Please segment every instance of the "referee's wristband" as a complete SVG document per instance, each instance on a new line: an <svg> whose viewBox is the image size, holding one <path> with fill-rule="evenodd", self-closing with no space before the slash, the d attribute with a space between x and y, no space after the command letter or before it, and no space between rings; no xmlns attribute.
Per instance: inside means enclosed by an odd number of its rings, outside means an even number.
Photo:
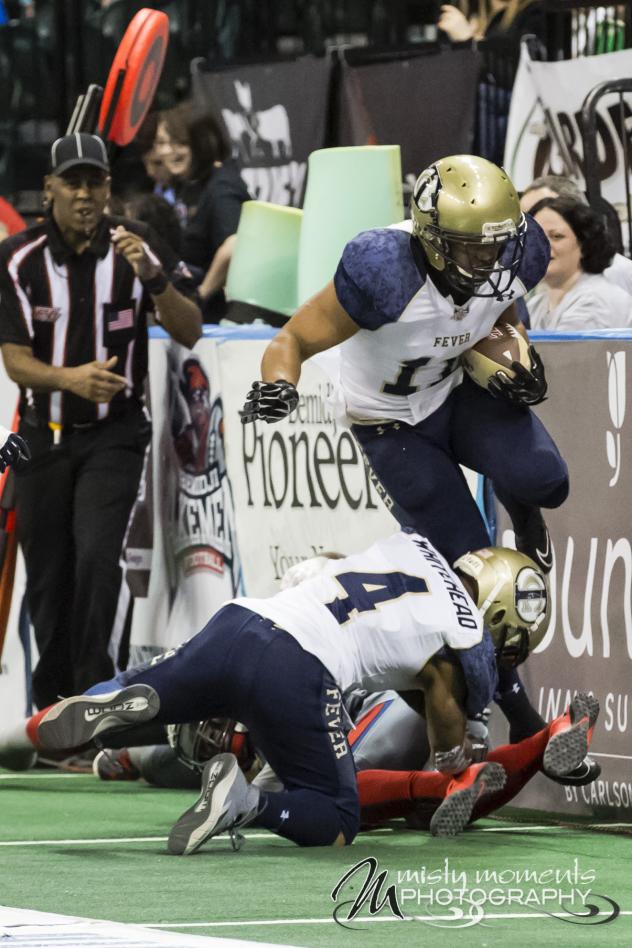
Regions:
<svg viewBox="0 0 632 948"><path fill-rule="evenodd" d="M153 296L157 296L163 293L169 285L169 281L164 272L161 271L157 274L148 280L143 281L144 288Z"/></svg>

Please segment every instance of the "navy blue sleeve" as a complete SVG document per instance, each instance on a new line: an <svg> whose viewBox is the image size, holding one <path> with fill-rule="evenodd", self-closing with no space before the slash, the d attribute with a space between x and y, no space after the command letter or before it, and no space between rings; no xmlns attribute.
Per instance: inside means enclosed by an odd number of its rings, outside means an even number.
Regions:
<svg viewBox="0 0 632 948"><path fill-rule="evenodd" d="M410 235L405 231L384 228L362 232L346 245L334 277L334 285L339 302L351 318L362 328L374 330L388 323L396 322L411 299L423 285L424 278L416 267L410 248Z"/></svg>
<svg viewBox="0 0 632 948"><path fill-rule="evenodd" d="M457 656L465 677L467 690L466 707L466 715L471 718L479 713L492 702L498 680L497 667L494 647L489 631L485 627L481 643L470 648L457 651Z"/></svg>
<svg viewBox="0 0 632 948"><path fill-rule="evenodd" d="M524 254L518 272L518 276L528 291L534 288L545 275L550 259L550 245L548 239L539 224L530 215L526 215L527 223L527 230Z"/></svg>

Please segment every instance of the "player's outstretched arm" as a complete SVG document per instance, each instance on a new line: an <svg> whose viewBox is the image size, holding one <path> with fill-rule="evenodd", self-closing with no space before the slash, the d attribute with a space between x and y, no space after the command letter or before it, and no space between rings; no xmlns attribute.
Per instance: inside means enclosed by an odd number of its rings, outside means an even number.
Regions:
<svg viewBox="0 0 632 948"><path fill-rule="evenodd" d="M272 422L280 420L292 412L298 403L296 388L300 377L302 363L312 356L344 342L356 333L359 327L349 316L339 302L332 282L303 305L271 341L264 354L261 367L262 379L255 382L247 396L241 416L244 423L257 420Z"/></svg>
<svg viewBox="0 0 632 948"><path fill-rule="evenodd" d="M302 362L314 355L345 341L357 332L359 327L349 316L339 302L332 281L322 290L300 307L294 315L269 344L264 354L262 362L262 379L267 382L273 382L281 378L296 385L299 379Z"/></svg>
<svg viewBox="0 0 632 948"><path fill-rule="evenodd" d="M420 679L425 698L425 714L428 727L428 735L434 756L435 768L446 773L458 773L467 767L471 761L471 753L466 734L466 718L463 708L465 697L465 684L461 669L436 655L429 661L420 674Z"/></svg>

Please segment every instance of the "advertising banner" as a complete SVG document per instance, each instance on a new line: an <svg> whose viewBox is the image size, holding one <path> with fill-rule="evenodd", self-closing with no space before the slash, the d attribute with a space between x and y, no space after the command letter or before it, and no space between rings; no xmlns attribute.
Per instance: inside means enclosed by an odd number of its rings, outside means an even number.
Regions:
<svg viewBox="0 0 632 948"><path fill-rule="evenodd" d="M244 178L252 198L283 205L301 206L304 188L308 157L311 152L324 146L328 106L331 63L328 58L305 57L294 61L236 67L212 73L193 72L192 83L194 100L198 105L220 112Z"/></svg>
<svg viewBox="0 0 632 948"><path fill-rule="evenodd" d="M550 397L536 410L554 438L569 467L571 488L568 500L558 510L544 511L553 542L554 563L550 578L553 611L550 626L545 638L521 671L532 702L547 721L562 713L575 691L590 690L598 697L602 710L595 731L592 754L602 767L601 779L585 788L562 787L538 775L519 796L518 805L563 813L583 814L606 820L630 820L632 812L632 414L628 403L632 389L632 341L606 339L602 340L539 343L550 381ZM499 543L512 539L505 513L499 510Z"/></svg>
<svg viewBox="0 0 632 948"><path fill-rule="evenodd" d="M133 514L126 539L125 558L128 582L136 597L132 629L133 661L178 644L200 630L223 602L243 592L231 489L226 467L224 444L224 422L216 342L201 339L194 353L175 343L158 342L151 346L150 372L153 425L152 449L146 474Z"/></svg>
<svg viewBox="0 0 632 948"><path fill-rule="evenodd" d="M295 563L324 551L352 552L363 549L379 538L389 535L398 526L380 498L381 487L375 482L350 431L340 426L328 401L333 386L327 373L312 360L304 364L300 385L300 399L297 411L285 421L269 425L261 423L242 425L238 414L252 381L260 377L260 361L268 340L255 342L238 341L225 343L219 348L225 417L227 460L233 492L246 591L249 596L273 595L284 572Z"/></svg>
<svg viewBox="0 0 632 948"><path fill-rule="evenodd" d="M583 182L583 146L581 128L581 111L585 96L601 82L632 76L632 49L558 62L531 61L524 45L513 91L505 147L504 166L518 189L522 190L536 177L546 173L569 174ZM624 96L624 120L622 124L617 95L608 95L601 100L598 107L598 132L597 151L599 158L602 195L613 204L625 202L625 175L624 162L623 141L630 138L630 116L632 112L632 95Z"/></svg>

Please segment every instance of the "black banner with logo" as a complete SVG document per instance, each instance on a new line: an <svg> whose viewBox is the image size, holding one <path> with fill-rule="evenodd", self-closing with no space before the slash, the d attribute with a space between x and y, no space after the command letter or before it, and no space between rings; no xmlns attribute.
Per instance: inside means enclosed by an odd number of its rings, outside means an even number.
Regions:
<svg viewBox="0 0 632 948"><path fill-rule="evenodd" d="M253 198L284 205L300 206L303 197L308 155L325 144L331 65L329 58L306 57L293 61L235 67L217 72L196 72L193 76L193 96L197 104L220 112L242 170L242 175Z"/></svg>

